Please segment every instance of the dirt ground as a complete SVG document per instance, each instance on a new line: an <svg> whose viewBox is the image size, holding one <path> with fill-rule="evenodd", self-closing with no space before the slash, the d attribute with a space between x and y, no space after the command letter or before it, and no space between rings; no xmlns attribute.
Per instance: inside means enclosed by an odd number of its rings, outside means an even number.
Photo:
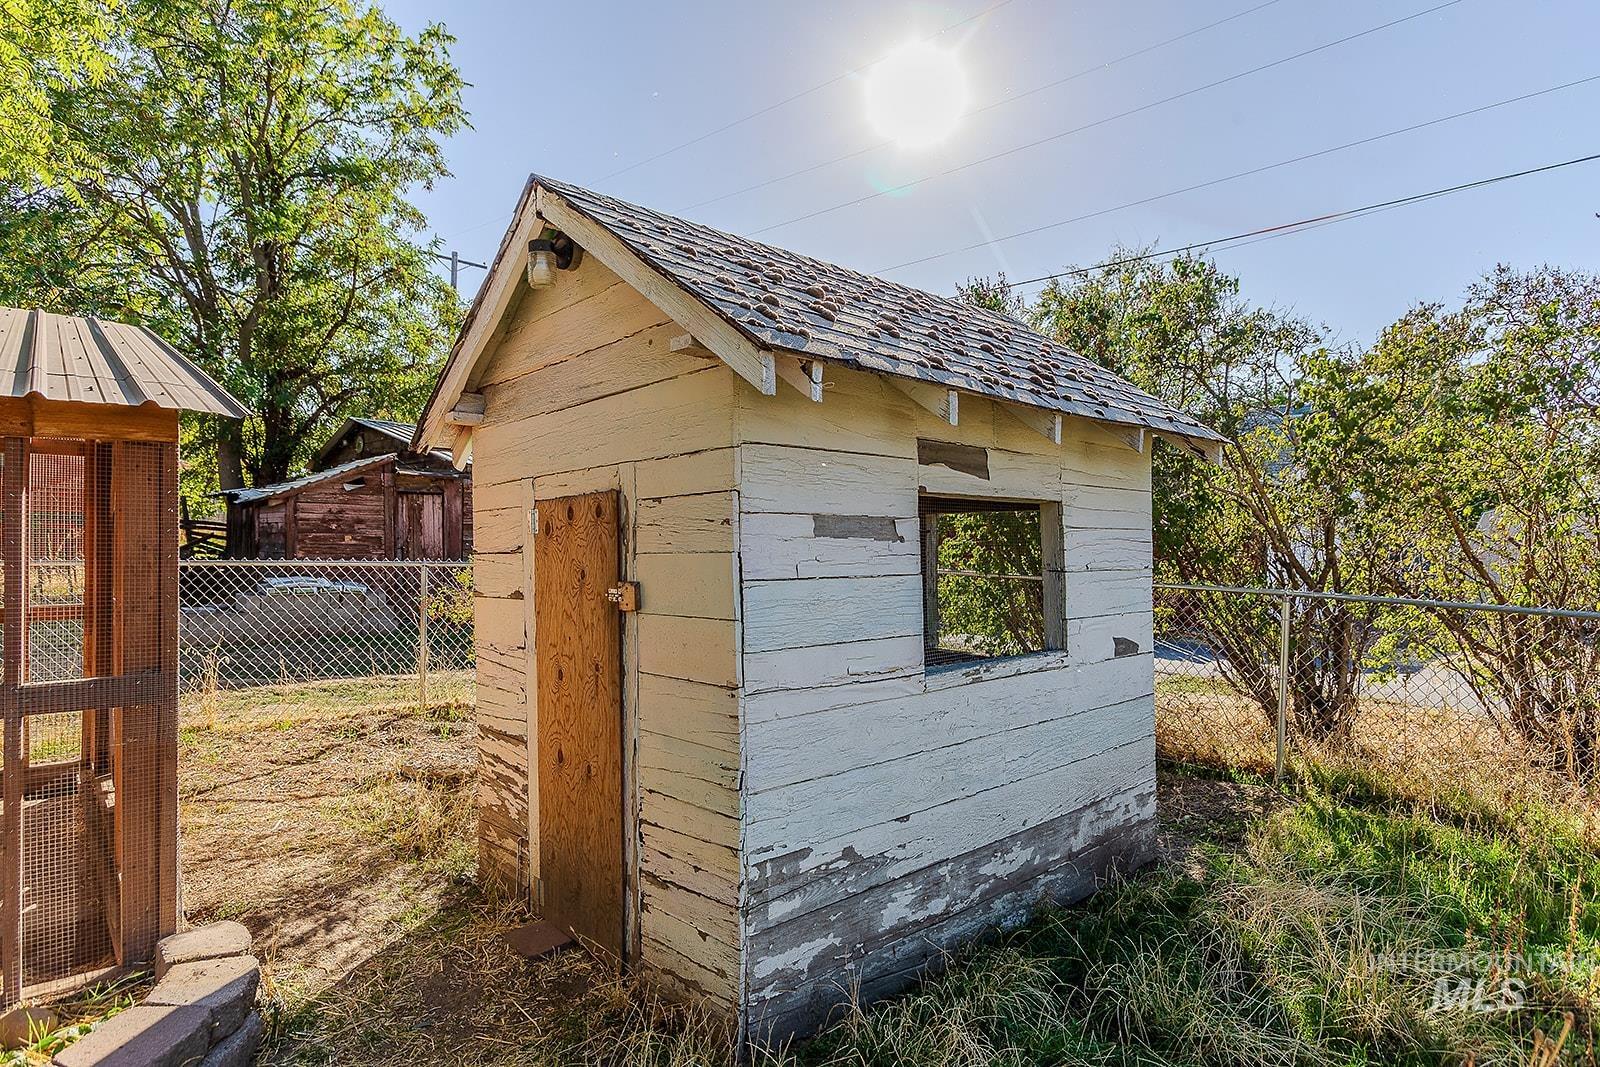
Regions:
<svg viewBox="0 0 1600 1067"><path fill-rule="evenodd" d="M188 923L234 918L251 929L264 964L274 1015L273 1051L288 1055L286 1062L308 1062L297 1036L317 1040L317 1026L299 1027L300 1016L393 947L470 896L472 732L467 706L452 702L420 712L411 682L362 680L223 692L185 704L180 751L182 902Z"/></svg>
<svg viewBox="0 0 1600 1067"><path fill-rule="evenodd" d="M473 883L472 727L467 706L456 702L421 713L409 683L362 681L265 688L218 695L185 708L181 753L183 904L189 923L235 918L252 930L265 965L269 1036L261 1061L274 1064L507 1063L625 1063L628 1040L655 1040L662 1012L573 953L531 964L511 952L500 935L526 917L512 904L486 898ZM1164 774L1161 785L1162 850L1168 862L1185 863L1196 839L1235 841L1249 823L1281 801L1266 787ZM678 1025L696 1030L694 1019L678 1018Z"/></svg>

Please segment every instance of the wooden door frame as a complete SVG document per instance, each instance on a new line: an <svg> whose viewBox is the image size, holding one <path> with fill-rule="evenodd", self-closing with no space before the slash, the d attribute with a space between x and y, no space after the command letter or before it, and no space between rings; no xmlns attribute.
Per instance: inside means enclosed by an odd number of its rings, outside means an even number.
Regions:
<svg viewBox="0 0 1600 1067"><path fill-rule="evenodd" d="M524 541L522 576L525 647L527 742L526 888L531 905L538 903L540 815L537 776L539 732L536 685L533 576L537 503L550 499L603 491L618 492L619 573L623 581L637 581L636 495L633 463L525 479L520 488ZM642 957L638 760L638 614L631 612L622 614L621 641L623 852L623 969L634 969Z"/></svg>

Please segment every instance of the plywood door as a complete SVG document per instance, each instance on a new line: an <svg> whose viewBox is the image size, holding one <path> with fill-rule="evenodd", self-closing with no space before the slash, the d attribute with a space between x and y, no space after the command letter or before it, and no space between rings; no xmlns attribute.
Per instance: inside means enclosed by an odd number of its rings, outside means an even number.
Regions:
<svg viewBox="0 0 1600 1067"><path fill-rule="evenodd" d="M536 505L538 528L534 538L534 613L538 739L537 765L540 865L544 918L620 960L623 940L623 802L620 613L606 593L619 583L618 497L613 491L539 501Z"/></svg>

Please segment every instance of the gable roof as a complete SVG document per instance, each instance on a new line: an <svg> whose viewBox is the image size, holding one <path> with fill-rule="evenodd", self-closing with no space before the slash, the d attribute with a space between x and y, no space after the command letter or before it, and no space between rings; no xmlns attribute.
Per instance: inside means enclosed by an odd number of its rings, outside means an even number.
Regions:
<svg viewBox="0 0 1600 1067"><path fill-rule="evenodd" d="M313 458L313 465L319 465L325 462L327 455L354 429L360 428L372 430L393 440L398 445L397 452L411 452L417 427L415 423L405 423L396 421L354 416L347 418L337 431L318 449ZM435 458L448 462L450 457L447 450L434 449L431 453Z"/></svg>
<svg viewBox="0 0 1600 1067"><path fill-rule="evenodd" d="M426 411L417 440L437 439L447 410L464 389L493 324L474 321L485 314L498 318L506 298L501 270L522 270L527 235L545 220L582 246L642 292L764 392L771 392L771 356L780 353L933 384L1047 411L1140 428L1214 450L1224 437L1082 356L1002 315L670 216L595 192L535 175L528 181L516 215ZM765 375L746 364L765 358ZM706 329L688 321L692 312Z"/></svg>
<svg viewBox="0 0 1600 1067"><path fill-rule="evenodd" d="M0 307L0 396L37 396L50 400L129 406L152 404L162 408L215 414L235 418L247 417L250 412L191 361L147 328L91 317L61 315L35 310Z"/></svg>

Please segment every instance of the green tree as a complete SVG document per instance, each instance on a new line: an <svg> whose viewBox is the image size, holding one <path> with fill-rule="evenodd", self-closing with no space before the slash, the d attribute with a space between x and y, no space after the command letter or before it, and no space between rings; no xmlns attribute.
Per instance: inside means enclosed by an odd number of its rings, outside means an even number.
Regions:
<svg viewBox="0 0 1600 1067"><path fill-rule="evenodd" d="M447 57L451 37L435 25L410 38L376 8L353 0L130 0L116 11L116 77L54 90L51 122L80 165L52 189L32 196L32 217L0 252L1 276L38 286L30 302L130 309L137 317L173 327L170 336L257 413L244 425L219 420L198 434L215 445L223 487L285 479L327 428L352 411L406 415L418 409L458 315L457 303L412 239L424 222L407 195L446 173L440 141L464 125L460 76ZM82 275L41 277L14 264L42 244L60 249L60 261L93 266Z"/></svg>
<svg viewBox="0 0 1600 1067"><path fill-rule="evenodd" d="M0 0L0 107L0 181L27 182L46 177L71 162L66 143L49 114L51 92L103 79L111 60L104 47L110 23L108 4L99 0Z"/></svg>
<svg viewBox="0 0 1600 1067"><path fill-rule="evenodd" d="M1252 305L1241 296L1240 282L1201 256L1185 255L1161 262L1139 249L1117 249L1104 267L1066 276L1046 287L1027 315L1037 328L1231 438L1219 466L1177 449L1162 447L1152 453L1155 558L1159 578L1188 584L1263 585L1333 592L1361 592L1370 587L1370 553L1352 531L1358 504L1341 478L1326 476L1334 455L1327 438L1307 436L1295 384L1302 366L1322 351L1320 331L1294 316ZM1290 710L1300 731L1317 738L1337 738L1349 730L1362 649L1371 636L1373 611L1338 602L1299 600L1292 605L1291 626L1295 648L1325 650L1295 665ZM1220 667L1271 717L1277 710L1278 603L1268 598L1198 592L1164 601L1163 610L1177 614L1218 654Z"/></svg>
<svg viewBox="0 0 1600 1067"><path fill-rule="evenodd" d="M1045 634L1042 584L1034 578L1043 574L1039 510L941 513L937 518L938 568L953 572L938 576L937 601L940 629L949 641L967 651L996 656L1015 655L1044 648Z"/></svg>
<svg viewBox="0 0 1600 1067"><path fill-rule="evenodd" d="M1520 273L1501 266L1472 288L1459 311L1421 305L1393 324L1369 350L1322 358L1308 367L1302 393L1313 412L1311 433L1338 441L1337 465L1317 476L1344 480L1358 501L1382 591L1413 599L1600 609L1600 281L1591 275L1548 268ZM1461 671L1500 726L1576 778L1588 781L1600 773L1600 645L1593 622L1560 617L1465 610L1428 610L1391 621L1426 657L1444 656Z"/></svg>

